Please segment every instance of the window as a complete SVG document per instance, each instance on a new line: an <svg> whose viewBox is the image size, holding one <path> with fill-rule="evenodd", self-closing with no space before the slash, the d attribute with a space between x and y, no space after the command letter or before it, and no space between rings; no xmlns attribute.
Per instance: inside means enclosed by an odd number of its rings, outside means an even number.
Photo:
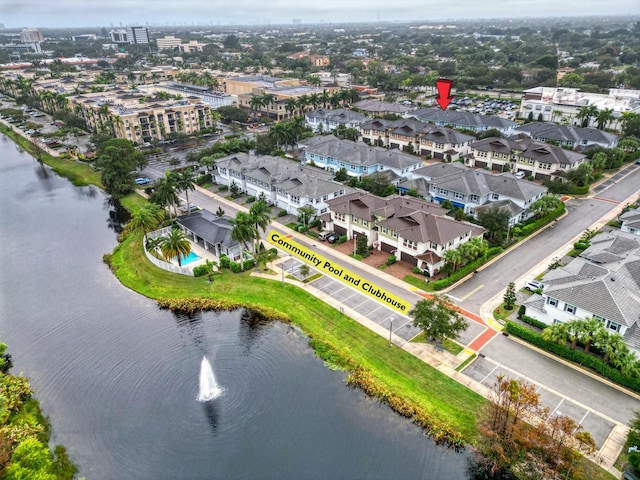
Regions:
<svg viewBox="0 0 640 480"><path fill-rule="evenodd" d="M393 238L397 238L398 236L397 232L395 231L390 232L393 234L391 235Z"/></svg>
<svg viewBox="0 0 640 480"><path fill-rule="evenodd" d="M620 324L618 324L614 322L608 321L606 325L606 328L613 331L618 332L620 331Z"/></svg>
<svg viewBox="0 0 640 480"><path fill-rule="evenodd" d="M492 199L494 200L498 200L499 198L499 194L497 193L492 193Z"/></svg>
<svg viewBox="0 0 640 480"><path fill-rule="evenodd" d="M458 199L464 199L464 195L462 193L456 192L455 194L455 198Z"/></svg>
<svg viewBox="0 0 640 480"><path fill-rule="evenodd" d="M381 227L381 231L383 234L387 234L388 231L386 227Z"/></svg>
<svg viewBox="0 0 640 480"><path fill-rule="evenodd" d="M557 299L551 297L547 297L547 301L546 303L552 306L557 307L559 302L558 301Z"/></svg>
<svg viewBox="0 0 640 480"><path fill-rule="evenodd" d="M356 223L357 224L359 219L360 218L354 215L352 215L352 223Z"/></svg>
<svg viewBox="0 0 640 480"><path fill-rule="evenodd" d="M479 200L479 196L477 195L472 194L471 197L471 201L476 202Z"/></svg>
<svg viewBox="0 0 640 480"><path fill-rule="evenodd" d="M363 226L367 227L368 225L368 221L364 219L362 221Z"/></svg>
<svg viewBox="0 0 640 480"><path fill-rule="evenodd" d="M574 314L576 314L575 313L577 309L575 306L569 304L565 304L565 306L564 310L569 313Z"/></svg>

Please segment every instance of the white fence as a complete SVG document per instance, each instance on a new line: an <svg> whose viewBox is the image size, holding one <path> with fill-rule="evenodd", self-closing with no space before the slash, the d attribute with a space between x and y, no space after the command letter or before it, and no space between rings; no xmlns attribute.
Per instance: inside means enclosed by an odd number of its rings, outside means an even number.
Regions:
<svg viewBox="0 0 640 480"><path fill-rule="evenodd" d="M153 264L162 269L171 272L189 276L193 276L192 268L187 267L181 267L159 259L157 258L148 251L146 247L146 242L147 238L155 239L161 236L165 236L171 231L172 227L166 227L149 233L144 237L143 246L144 250L147 257Z"/></svg>

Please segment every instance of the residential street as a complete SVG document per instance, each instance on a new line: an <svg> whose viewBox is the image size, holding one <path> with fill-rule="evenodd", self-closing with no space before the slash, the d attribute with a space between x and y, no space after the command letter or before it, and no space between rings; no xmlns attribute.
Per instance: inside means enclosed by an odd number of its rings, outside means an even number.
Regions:
<svg viewBox="0 0 640 480"><path fill-rule="evenodd" d="M625 427L640 399L637 395L630 395L542 354L519 342L494 332L491 328L471 319L479 316L468 314L470 327L458 340L465 345L471 345L482 354L462 372L465 377L489 388L499 373L523 379L535 384L543 402L552 411L568 415L591 432L607 462L611 462ZM545 270L546 264L540 265L540 261L565 245L608 213L619 206L620 202L637 192L640 184L640 168L632 164L628 170L617 175L606 188L601 189L597 198L572 199L567 202L568 214L554 225L516 248L453 290L451 295L460 300L459 305L470 312L479 313L482 305L504 289L507 283L530 273ZM331 303L347 310L353 310L377 326L380 334L389 329L393 317L394 343L403 344L416 333L409 319L386 308L376 308L375 302L336 281L327 282L324 276L317 285L310 284L331 299ZM364 278L375 278L376 284L392 293L408 300L413 304L420 299L414 288L382 272L334 251L330 246L285 228L274 222L271 227L293 237L299 242ZM221 205L227 215L234 216L238 209L230 202L202 189L189 194L190 202L214 212ZM290 258L282 264L288 273L299 267L300 260ZM492 333L483 341L477 342L482 333ZM154 177L162 176L163 172L155 171L149 173Z"/></svg>

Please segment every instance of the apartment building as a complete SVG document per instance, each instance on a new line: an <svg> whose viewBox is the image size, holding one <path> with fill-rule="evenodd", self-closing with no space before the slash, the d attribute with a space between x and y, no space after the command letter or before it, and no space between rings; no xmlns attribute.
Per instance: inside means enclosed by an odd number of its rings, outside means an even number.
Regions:
<svg viewBox="0 0 640 480"><path fill-rule="evenodd" d="M448 126L453 128L470 130L476 132L481 132L492 129L496 129L505 135L509 135L513 134L513 130L517 125L517 123L498 116L476 114L462 111L444 110L440 108L424 108L410 112L407 116L415 118L421 122L430 123L440 126Z"/></svg>
<svg viewBox="0 0 640 480"><path fill-rule="evenodd" d="M123 138L136 143L148 142L154 139L163 140L168 133L179 132L190 134L197 132L204 128L210 128L212 124L209 106L196 97L190 97L179 100L163 100L138 93L133 93L124 89L117 89L107 92L90 93L68 97L69 105L74 112L85 119L90 130L105 128L110 128L117 138Z"/></svg>
<svg viewBox="0 0 640 480"><path fill-rule="evenodd" d="M578 148L585 148L595 146L600 146L606 148L614 148L617 144L619 136L613 134L593 127L578 127L566 125L558 125L554 123L544 122L532 122L513 129L516 134L523 133L534 140L542 142L557 142L561 147Z"/></svg>
<svg viewBox="0 0 640 480"><path fill-rule="evenodd" d="M370 120L369 117L349 109L336 109L334 110L321 108L305 113L305 119L306 125L316 132L320 131L325 132L333 132L337 127L341 125L347 128L357 129L361 124Z"/></svg>

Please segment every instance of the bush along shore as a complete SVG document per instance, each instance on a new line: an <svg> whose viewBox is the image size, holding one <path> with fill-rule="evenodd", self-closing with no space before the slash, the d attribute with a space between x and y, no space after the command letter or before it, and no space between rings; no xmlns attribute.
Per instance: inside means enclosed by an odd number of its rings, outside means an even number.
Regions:
<svg viewBox="0 0 640 480"><path fill-rule="evenodd" d="M49 449L50 429L49 423L42 413L38 401L34 398L30 385L25 377L12 375L7 372L11 366L10 356L5 353L6 344L0 343L0 478L15 479L71 480L78 469L69 458L64 447L57 445L52 453Z"/></svg>

